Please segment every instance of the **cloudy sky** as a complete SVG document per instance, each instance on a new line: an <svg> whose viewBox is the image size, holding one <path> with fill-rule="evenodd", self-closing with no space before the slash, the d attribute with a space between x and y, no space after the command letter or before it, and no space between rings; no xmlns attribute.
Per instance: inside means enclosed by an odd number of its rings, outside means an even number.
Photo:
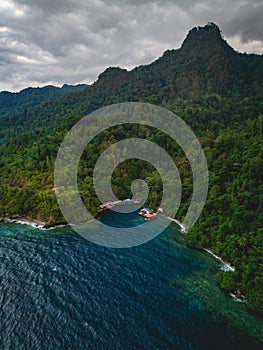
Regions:
<svg viewBox="0 0 263 350"><path fill-rule="evenodd" d="M118 66L129 69L135 66L151 62L158 57L167 49L179 48L188 31L194 26L203 25L210 21L216 22L221 29L224 37L236 51L263 54L263 0L128 0L0 0L0 90L17 91L29 86L41 86L49 84L60 85L67 83L73 84L81 82L90 83L97 79L98 74L102 72L107 66Z"/></svg>

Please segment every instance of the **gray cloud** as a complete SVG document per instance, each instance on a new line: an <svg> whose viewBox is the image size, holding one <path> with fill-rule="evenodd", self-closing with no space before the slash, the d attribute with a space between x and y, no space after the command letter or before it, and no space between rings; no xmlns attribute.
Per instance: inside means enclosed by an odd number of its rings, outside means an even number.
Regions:
<svg viewBox="0 0 263 350"><path fill-rule="evenodd" d="M262 30L263 26L263 15L262 17L263 9L263 2L258 1L252 4L243 4L239 9L237 18L234 14L230 14L230 18L225 24L225 32L229 35L235 35L239 34L241 39L241 43L245 43L251 40L258 40L263 41L263 34Z"/></svg>
<svg viewBox="0 0 263 350"><path fill-rule="evenodd" d="M25 5L32 8L41 10L45 15L53 15L59 13L68 13L73 12L76 7L76 5L72 0L41 0L14 0L15 1L12 1L18 5ZM80 7L80 2L77 6L78 7Z"/></svg>
<svg viewBox="0 0 263 350"><path fill-rule="evenodd" d="M262 22L263 1L235 0L192 0L188 1L178 0L113 0L109 1L101 0L78 1L74 0L1 0L0 7L0 64L1 84L0 89L18 90L27 86L36 86L51 83L58 85L65 83L91 82L108 66L121 66L129 69L137 65L148 63L161 55L165 49L179 48L189 29L194 26L203 25L210 21L214 21L221 27L224 37L239 51L256 52L263 53Z"/></svg>

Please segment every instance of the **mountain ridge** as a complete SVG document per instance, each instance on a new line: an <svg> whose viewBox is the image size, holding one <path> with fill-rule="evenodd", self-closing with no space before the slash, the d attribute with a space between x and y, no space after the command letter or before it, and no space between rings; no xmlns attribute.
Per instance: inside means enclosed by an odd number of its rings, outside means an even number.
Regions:
<svg viewBox="0 0 263 350"><path fill-rule="evenodd" d="M87 88L72 93L66 101L68 108L75 108L74 104L83 104L81 108L85 114L103 106L124 101L143 101L165 105L170 100L181 98L188 100L195 99L208 95L216 94L221 96L238 100L246 97L260 94L263 89L263 55L237 53L222 37L220 30L213 22L208 25L191 29L179 49L166 50L161 57L149 64L136 67L129 71L119 67L109 67L100 74L95 82ZM44 108L52 108L52 103L48 104L44 98ZM63 104L66 99L62 96L58 99ZM5 115L15 113L11 111L4 111ZM18 112L24 112L23 104ZM3 114L0 98L0 110ZM21 114L18 119L22 118Z"/></svg>
<svg viewBox="0 0 263 350"><path fill-rule="evenodd" d="M110 67L100 74L97 80L87 88L60 97L55 101L43 101L40 105L27 109L23 108L17 113L7 113L5 117L1 117L2 127L2 135L6 134L6 130L11 127L16 127L16 134L23 131L28 126L30 130L52 128L58 123L62 123L70 116L75 120L77 116L81 117L101 107L120 102L135 102L142 101L156 104L166 107L177 99L194 100L205 98L210 95L214 95L216 99L229 98L233 101L240 101L245 98L255 99L263 93L263 55L250 55L238 53L231 48L222 37L219 29L213 22L203 27L196 27L190 30L180 49L165 51L161 57L149 64L136 67L130 71L117 67ZM39 115L45 115L40 120Z"/></svg>
<svg viewBox="0 0 263 350"><path fill-rule="evenodd" d="M10 114L19 112L29 108L33 108L39 105L44 102L51 100L57 99L62 96L66 94L82 90L88 87L88 85L84 84L71 85L65 84L61 87L53 86L54 85L49 85L42 87L28 87L18 92L0 91L0 117Z"/></svg>
<svg viewBox="0 0 263 350"><path fill-rule="evenodd" d="M188 99L196 98L206 94L218 93L224 96L230 96L235 88L237 97L243 97L248 94L251 95L262 89L263 71L263 55L251 54L243 54L236 51L223 39L219 28L215 23L210 23L203 27L195 27L190 30L179 49L166 50L161 57L149 64L136 67L130 71L125 70L118 67L111 67L106 69L98 78L93 86L100 86L102 82L105 83L105 77L107 74L107 81L116 79L117 74L123 76L113 88L122 88L134 89L145 77L161 81L166 85L172 87L174 96ZM252 79L254 83L251 90L251 83ZM155 68L155 73L151 70Z"/></svg>

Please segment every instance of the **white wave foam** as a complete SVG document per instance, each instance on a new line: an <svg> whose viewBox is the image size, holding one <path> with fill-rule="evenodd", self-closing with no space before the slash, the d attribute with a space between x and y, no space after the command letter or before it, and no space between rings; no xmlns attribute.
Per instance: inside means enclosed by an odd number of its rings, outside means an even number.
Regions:
<svg viewBox="0 0 263 350"><path fill-rule="evenodd" d="M240 295L240 298L235 295L234 293L230 293L230 295L235 302L247 303L245 302L247 302L244 295Z"/></svg>
<svg viewBox="0 0 263 350"><path fill-rule="evenodd" d="M8 218L2 220L5 222L11 223L15 223L23 225L27 225L37 229L46 231L47 230L51 230L64 227L68 225L58 225L46 228L44 224L42 224L35 222L31 222L26 220L18 219L6 219Z"/></svg>
<svg viewBox="0 0 263 350"><path fill-rule="evenodd" d="M235 269L230 263L223 261L220 257L215 254L210 250L205 248L202 249L207 252L217 259L222 263L221 270L227 272L229 271L234 272L235 270Z"/></svg>
<svg viewBox="0 0 263 350"><path fill-rule="evenodd" d="M14 219L4 219L5 222L21 224L22 225L28 225L35 228L42 229L44 228L44 225L34 222L26 221L27 220L16 219L18 220Z"/></svg>
<svg viewBox="0 0 263 350"><path fill-rule="evenodd" d="M181 229L181 232L184 233L186 232L186 228L185 227L181 222L176 219L174 219L164 215L165 217L166 218L171 221L175 222Z"/></svg>

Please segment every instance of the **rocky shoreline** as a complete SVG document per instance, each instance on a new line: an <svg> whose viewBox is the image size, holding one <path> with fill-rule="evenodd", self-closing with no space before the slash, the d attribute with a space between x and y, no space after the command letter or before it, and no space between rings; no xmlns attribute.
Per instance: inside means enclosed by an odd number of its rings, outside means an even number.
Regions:
<svg viewBox="0 0 263 350"><path fill-rule="evenodd" d="M45 222L38 219L34 219L24 216L15 215L11 216L6 216L0 217L0 222L5 222L16 223L20 224L27 225L40 229L50 229L59 227L66 226L65 222L55 223Z"/></svg>
<svg viewBox="0 0 263 350"><path fill-rule="evenodd" d="M222 265L221 268L222 271L227 272L229 271L234 272L235 270L235 269L230 263L223 261L220 257L215 254L210 250L206 248L203 248L204 252L205 251L221 262Z"/></svg>

